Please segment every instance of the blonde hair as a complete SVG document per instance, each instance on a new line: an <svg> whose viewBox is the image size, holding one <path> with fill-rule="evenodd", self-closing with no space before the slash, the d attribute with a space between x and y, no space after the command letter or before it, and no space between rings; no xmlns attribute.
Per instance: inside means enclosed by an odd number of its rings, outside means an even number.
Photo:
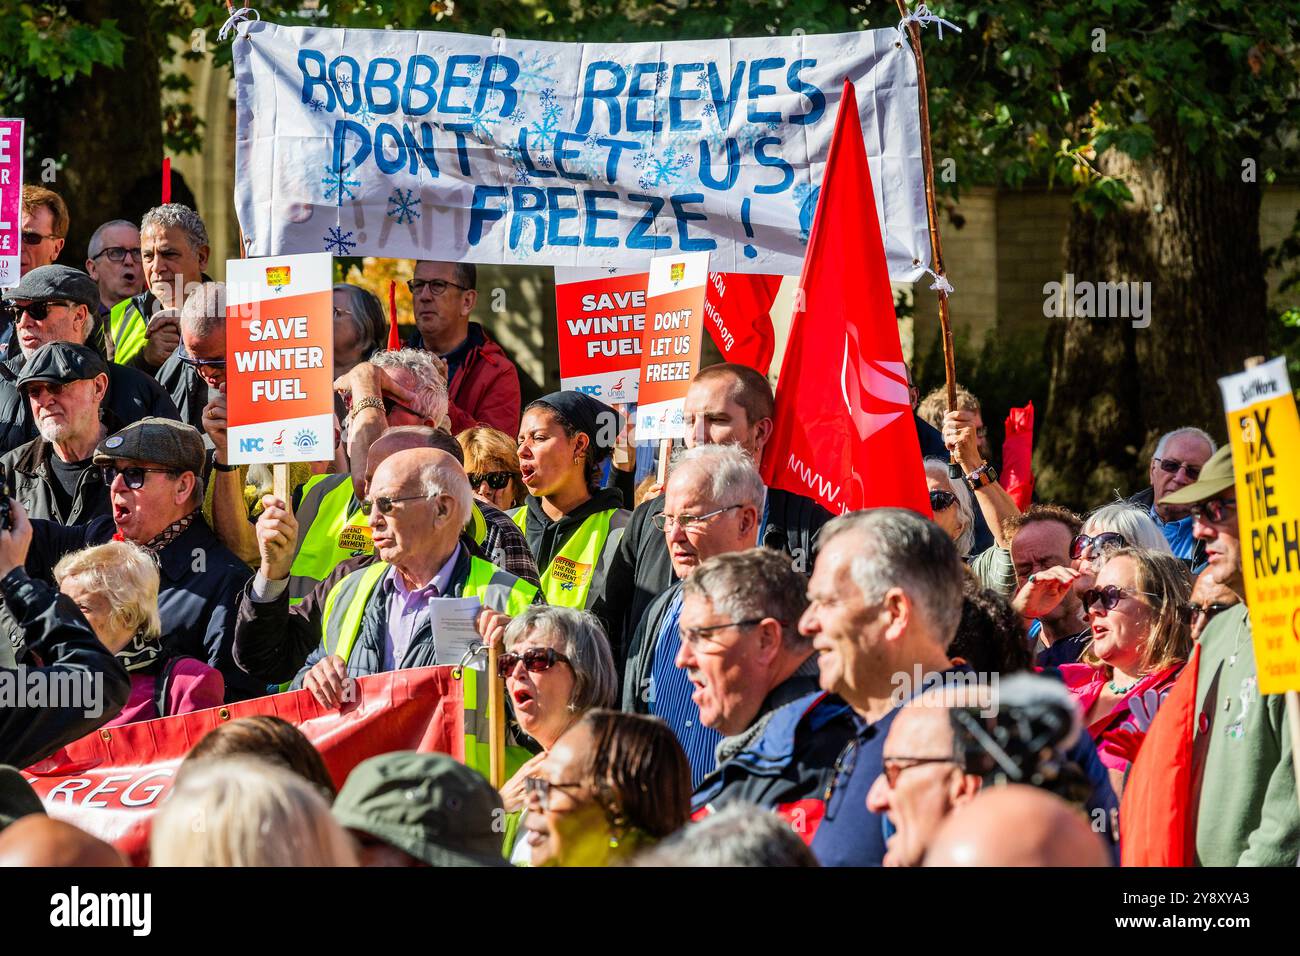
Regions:
<svg viewBox="0 0 1300 956"><path fill-rule="evenodd" d="M942 432L944 416L947 410L947 396L946 385L934 389L921 399L916 411L917 416ZM974 395L961 385L957 383L955 410L981 412L980 402Z"/></svg>
<svg viewBox="0 0 1300 956"><path fill-rule="evenodd" d="M476 426L462 431L455 437L464 452L464 468L467 473L481 473L493 471L508 471L512 473L510 486L515 504L523 500L525 492L520 475L521 470L516 439L497 429L485 426Z"/></svg>
<svg viewBox="0 0 1300 956"><path fill-rule="evenodd" d="M199 761L186 769L152 823L150 846L152 866L358 866L355 844L334 818L318 789L298 775L278 765L252 757L231 757Z"/></svg>
<svg viewBox="0 0 1300 956"><path fill-rule="evenodd" d="M1184 562L1169 553L1139 548L1128 547L1105 552L1102 558L1102 567L1121 557L1130 559L1136 567L1134 590L1147 593L1136 595L1135 599L1147 605L1151 609L1152 621L1146 638L1141 664L1142 674L1155 672L1188 660L1191 648L1190 625L1182 610L1191 598L1191 578ZM1090 642L1082 656L1082 661L1098 668L1106 666L1094 653Z"/></svg>
<svg viewBox="0 0 1300 956"><path fill-rule="evenodd" d="M61 585L65 579L74 578L83 581L94 591L104 594L109 601L111 623L134 633L143 632L146 637L158 637L161 633L158 599L160 580L158 566L151 554L133 543L124 541L112 541L65 555L56 565L53 573L57 584Z"/></svg>

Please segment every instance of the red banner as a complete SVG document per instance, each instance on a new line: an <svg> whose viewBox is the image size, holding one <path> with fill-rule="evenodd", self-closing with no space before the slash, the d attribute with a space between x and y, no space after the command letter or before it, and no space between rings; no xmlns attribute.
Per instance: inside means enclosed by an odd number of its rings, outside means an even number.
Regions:
<svg viewBox="0 0 1300 956"><path fill-rule="evenodd" d="M103 729L72 743L57 754L26 769L24 774L45 804L50 816L68 821L110 843L122 839L148 819L167 792L179 762L205 734L229 720L256 715L274 715L296 725L319 750L336 785L341 785L350 771L363 760L380 753L404 750L448 753L463 760L463 684L451 676L453 668L447 666L393 671L361 678L356 683L356 700L339 709L322 707L305 689L173 717Z"/></svg>
<svg viewBox="0 0 1300 956"><path fill-rule="evenodd" d="M710 272L705 305L705 325L726 361L750 367L767 376L774 352L776 338L770 313L782 280L781 276L770 275Z"/></svg>
<svg viewBox="0 0 1300 956"><path fill-rule="evenodd" d="M1032 468L1032 442L1034 419L1033 405L1030 401L1024 408L1011 408L1005 422L1005 437L1003 448L1000 482L1022 512L1032 503L1034 483Z"/></svg>

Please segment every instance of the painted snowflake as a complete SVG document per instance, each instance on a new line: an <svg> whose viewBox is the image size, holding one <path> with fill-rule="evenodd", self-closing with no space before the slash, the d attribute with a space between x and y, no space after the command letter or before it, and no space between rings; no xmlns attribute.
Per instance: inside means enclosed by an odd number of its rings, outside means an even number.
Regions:
<svg viewBox="0 0 1300 956"><path fill-rule="evenodd" d="M563 110L553 89L544 89L540 95L541 116L529 126L530 137L537 150L549 150L554 146L556 135L560 130L560 120Z"/></svg>
<svg viewBox="0 0 1300 956"><path fill-rule="evenodd" d="M325 186L324 199L329 200L333 199L339 207L345 199L354 199L356 195L355 190L360 187L360 182L348 175L348 169L352 163L344 163L341 168L336 169L328 164L324 167L327 175L321 178L321 183Z"/></svg>
<svg viewBox="0 0 1300 956"><path fill-rule="evenodd" d="M820 191L820 186L813 186L808 183L800 183L792 189L791 198L794 204L799 211L800 235L800 241L807 244Z"/></svg>
<svg viewBox="0 0 1300 956"><path fill-rule="evenodd" d="M419 197L414 196L414 190L396 188L388 198L388 205L387 216L392 219L398 224L411 223L421 215L419 207L422 201Z"/></svg>
<svg viewBox="0 0 1300 956"><path fill-rule="evenodd" d="M490 103L486 103L483 110L475 110L467 117L467 122L470 127L470 134L481 143L489 143L493 141L495 136L493 128L501 122L500 116L494 115L495 111Z"/></svg>
<svg viewBox="0 0 1300 956"><path fill-rule="evenodd" d="M531 53L519 63L519 73L514 85L519 89L537 93L546 88L554 88L557 81L551 72L555 66L555 58L542 56L538 53Z"/></svg>
<svg viewBox="0 0 1300 956"><path fill-rule="evenodd" d="M308 107L312 112L319 113L326 111L326 102L319 100L313 99L308 102Z"/></svg>
<svg viewBox="0 0 1300 956"><path fill-rule="evenodd" d="M323 238L325 245L325 251L344 256L349 255L352 248L358 244L352 239L353 231L344 232L340 226L330 228Z"/></svg>
<svg viewBox="0 0 1300 956"><path fill-rule="evenodd" d="M694 156L682 151L675 144L669 146L660 153L646 150L639 153L633 158L633 166L643 171L637 183L643 189L652 189L677 183L683 179L684 173L694 162Z"/></svg>
<svg viewBox="0 0 1300 956"><path fill-rule="evenodd" d="M367 104L363 103L357 114L357 121L363 125L369 127L375 122L374 115Z"/></svg>

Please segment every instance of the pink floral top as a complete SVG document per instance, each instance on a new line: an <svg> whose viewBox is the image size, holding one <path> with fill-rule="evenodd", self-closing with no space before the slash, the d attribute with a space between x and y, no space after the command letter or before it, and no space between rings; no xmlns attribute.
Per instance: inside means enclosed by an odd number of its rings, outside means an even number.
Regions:
<svg viewBox="0 0 1300 956"><path fill-rule="evenodd" d="M1109 769L1125 772L1137 753L1156 710L1168 694L1184 664L1179 663L1146 675L1130 688L1110 712L1093 721L1087 729L1095 744L1102 763ZM1077 700L1083 720L1100 697L1109 680L1106 669L1085 663L1060 665L1059 670L1062 680Z"/></svg>

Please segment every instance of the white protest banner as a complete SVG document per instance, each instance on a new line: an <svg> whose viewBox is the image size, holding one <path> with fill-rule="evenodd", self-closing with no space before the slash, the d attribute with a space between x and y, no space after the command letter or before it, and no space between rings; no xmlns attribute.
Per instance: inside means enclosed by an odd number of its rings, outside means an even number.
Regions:
<svg viewBox="0 0 1300 956"><path fill-rule="evenodd" d="M325 251L340 255L643 270L649 256L709 251L715 271L794 275L800 271L845 76L855 83L891 279L913 282L931 261L924 194L915 60L895 28L844 34L626 44L564 44L431 32L307 28L241 22L233 46L237 114L236 206L250 256Z"/></svg>
<svg viewBox="0 0 1300 956"><path fill-rule="evenodd" d="M274 463L329 460L333 455L333 260L327 253L227 261L227 349L228 459L231 464Z"/></svg>
<svg viewBox="0 0 1300 956"><path fill-rule="evenodd" d="M21 206L23 155L23 137L24 119L0 119L0 288L17 286L21 271Z"/></svg>

